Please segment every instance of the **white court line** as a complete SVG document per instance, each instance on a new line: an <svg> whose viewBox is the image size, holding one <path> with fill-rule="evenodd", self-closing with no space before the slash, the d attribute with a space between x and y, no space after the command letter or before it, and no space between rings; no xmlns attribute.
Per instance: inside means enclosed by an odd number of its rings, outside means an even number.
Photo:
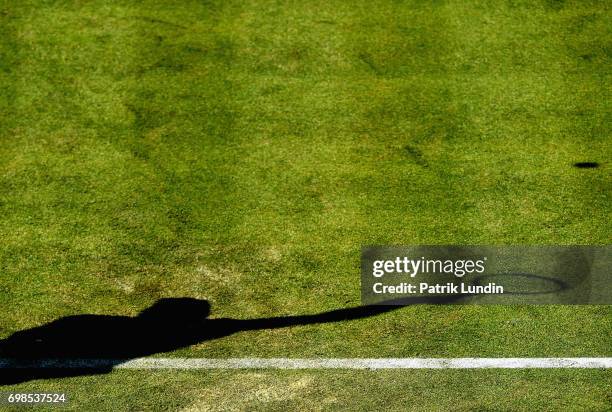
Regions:
<svg viewBox="0 0 612 412"><path fill-rule="evenodd" d="M559 368L578 368L601 369L612 368L612 358L308 358L304 359L294 358L233 358L225 359L203 358L138 358L130 360L110 359L50 359L30 360L0 359L0 369L19 368L92 368L135 369L371 369L473 369L494 368L507 369L530 368L538 369Z"/></svg>

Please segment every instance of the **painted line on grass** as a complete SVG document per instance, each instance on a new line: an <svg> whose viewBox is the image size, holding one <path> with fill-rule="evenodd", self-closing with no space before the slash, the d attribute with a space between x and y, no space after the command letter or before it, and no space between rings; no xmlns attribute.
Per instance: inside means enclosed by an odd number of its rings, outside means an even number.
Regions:
<svg viewBox="0 0 612 412"><path fill-rule="evenodd" d="M225 359L203 358L137 358L128 360L124 359L44 359L32 360L0 359L0 369L25 368L49 368L138 369L142 370L151 369L334 369L482 369L488 368L511 369L529 368L534 369L565 368L604 369L612 368L612 358L308 358L304 359L292 358L233 358Z"/></svg>

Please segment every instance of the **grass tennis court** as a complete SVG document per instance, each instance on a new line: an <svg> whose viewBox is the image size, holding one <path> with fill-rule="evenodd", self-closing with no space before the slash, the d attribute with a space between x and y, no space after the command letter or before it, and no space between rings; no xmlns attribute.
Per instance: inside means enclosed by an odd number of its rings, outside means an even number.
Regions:
<svg viewBox="0 0 612 412"><path fill-rule="evenodd" d="M68 316L82 314L134 316L164 297L188 297L209 300L212 318L249 319L318 313L359 306L359 256L362 245L610 244L612 176L610 172L612 17L608 1L236 1L0 0L0 338ZM120 371L102 375L28 381L2 390L68 391L73 410L390 409L528 410L541 409L605 410L612 407L611 370L491 371ZM450 306L416 305L356 320L238 332L163 354L167 357L222 358L251 357L341 358L430 357L612 357L612 311L610 306Z"/></svg>

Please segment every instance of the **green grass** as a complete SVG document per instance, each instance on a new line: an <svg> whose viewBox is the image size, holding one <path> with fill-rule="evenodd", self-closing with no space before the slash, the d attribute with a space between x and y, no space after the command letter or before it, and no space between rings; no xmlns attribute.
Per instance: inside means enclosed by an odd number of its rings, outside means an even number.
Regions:
<svg viewBox="0 0 612 412"><path fill-rule="evenodd" d="M605 411L610 409L611 375L610 370L483 370L461 371L454 370L372 371L252 371L210 371L206 372L180 371L115 372L111 375L64 379L60 381L42 381L30 386L40 391L62 391L71 394L66 408L53 408L49 410L173 410L190 411L265 410L267 411L308 410L324 411L339 410L437 411L442 410L467 411L527 411L540 410Z"/></svg>
<svg viewBox="0 0 612 412"><path fill-rule="evenodd" d="M210 299L213 317L253 317L312 313L359 304L359 257L362 244L609 244L611 237L610 171L612 15L606 1L293 1L0 1L0 337L68 315L88 313L133 315L161 297L184 296ZM168 355L203 357L281 356L297 357L508 356L611 356L612 314L610 306L477 307L413 306L373 318L344 323L242 333L187 348ZM375 409L382 390L398 410L416 384L427 398L423 381L446 386L421 407L482 408L546 408L543 399L556 399L555 408L606 409L611 404L608 372L507 372L498 375L507 392L487 386L492 372L281 373L261 373L263 388L311 377L309 399L338 399ZM79 394L76 404L89 409L101 399L109 410L115 400L126 409L139 409L149 396L159 408L172 409L197 402L180 392L223 395L224 381L234 382L238 392L259 387L239 380L248 372L191 374L119 372L106 376L24 384L19 388L68 387ZM473 384L460 404L435 403L448 396L461 397L463 379ZM599 162L598 169L576 169L573 162ZM572 405L575 378L584 390ZM235 407L266 407L256 401ZM297 399L289 407L308 406Z"/></svg>

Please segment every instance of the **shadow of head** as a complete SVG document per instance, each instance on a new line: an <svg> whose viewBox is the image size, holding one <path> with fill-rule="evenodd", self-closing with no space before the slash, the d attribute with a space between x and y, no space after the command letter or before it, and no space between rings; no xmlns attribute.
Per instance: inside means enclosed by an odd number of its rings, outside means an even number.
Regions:
<svg viewBox="0 0 612 412"><path fill-rule="evenodd" d="M164 298L159 300L151 306L143 310L136 318L138 321L155 323L165 325L188 324L198 323L204 321L210 314L211 307L208 301L192 298L183 297L181 298Z"/></svg>

